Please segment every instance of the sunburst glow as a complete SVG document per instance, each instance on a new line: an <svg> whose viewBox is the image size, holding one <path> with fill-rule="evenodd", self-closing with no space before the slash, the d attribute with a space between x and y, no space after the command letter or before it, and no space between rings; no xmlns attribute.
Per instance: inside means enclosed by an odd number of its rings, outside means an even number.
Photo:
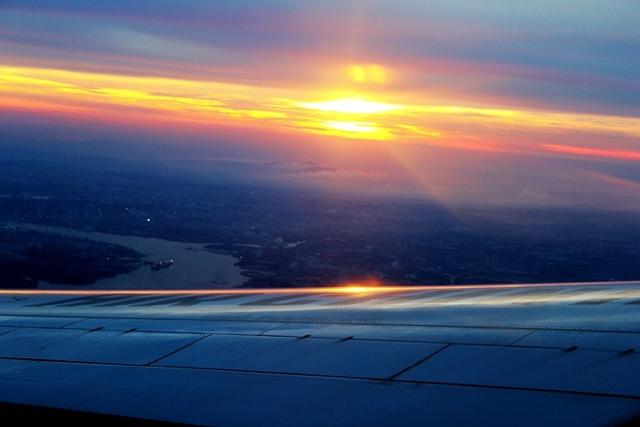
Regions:
<svg viewBox="0 0 640 427"><path fill-rule="evenodd" d="M351 80L357 83L368 83L383 84L388 82L388 71L386 67L378 64L355 64L350 66L348 70Z"/></svg>

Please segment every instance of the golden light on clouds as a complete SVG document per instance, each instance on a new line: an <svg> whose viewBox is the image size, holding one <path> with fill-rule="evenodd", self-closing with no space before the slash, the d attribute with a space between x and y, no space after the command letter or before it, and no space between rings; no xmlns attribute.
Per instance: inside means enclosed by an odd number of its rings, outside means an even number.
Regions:
<svg viewBox="0 0 640 427"><path fill-rule="evenodd" d="M376 128L374 124L369 123L347 122L333 121L324 123L330 128L347 132L368 133L375 132Z"/></svg>
<svg viewBox="0 0 640 427"><path fill-rule="evenodd" d="M304 102L298 103L299 107L317 112L318 116L327 119L322 122L326 129L320 129L319 133L347 138L381 140L391 140L394 136L389 126L390 118L387 113L396 112L401 109L401 105L387 103L359 98L344 98L332 100L315 102ZM364 115L368 120L361 120Z"/></svg>
<svg viewBox="0 0 640 427"><path fill-rule="evenodd" d="M515 148L520 140L531 141L541 135L562 138L572 135L614 135L630 139L640 137L640 121L633 117L463 105L439 105L425 104L425 94L395 96L389 91L377 92L371 86L329 87L285 87L265 85L235 84L212 81L131 76L37 68L0 66L0 108L66 114L73 119L77 112L90 112L95 118L120 116L125 123L134 111L146 113L151 128L155 120L174 119L214 126L219 123L266 127L271 129L324 135L333 137L441 145L475 149L502 149L496 138L501 136L503 148ZM382 83L388 79L388 69L377 65L354 65L349 68L349 77L356 83ZM562 149L563 153L586 156L613 157L609 152ZM560 152L548 143L527 146L521 142L519 146L529 150ZM618 157L631 158L626 151L613 153ZM581 138L565 144L579 147Z"/></svg>
<svg viewBox="0 0 640 427"><path fill-rule="evenodd" d="M303 102L298 104L304 108L325 112L329 112L347 114L375 114L384 113L399 109L399 105L390 104L386 103L353 98L351 99L342 99L319 102Z"/></svg>
<svg viewBox="0 0 640 427"><path fill-rule="evenodd" d="M360 139L387 140L392 138L392 134L385 129L374 123L368 122L331 121L323 123L327 127L327 131L322 133L338 136L348 137Z"/></svg>

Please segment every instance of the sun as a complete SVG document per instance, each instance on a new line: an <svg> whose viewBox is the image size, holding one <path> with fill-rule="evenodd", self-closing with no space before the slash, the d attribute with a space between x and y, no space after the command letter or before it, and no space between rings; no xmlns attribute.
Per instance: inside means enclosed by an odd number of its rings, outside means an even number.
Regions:
<svg viewBox="0 0 640 427"><path fill-rule="evenodd" d="M379 64L353 64L347 68L348 75L353 82L360 84L364 84L364 83L381 85L387 83L389 73L386 67Z"/></svg>
<svg viewBox="0 0 640 427"><path fill-rule="evenodd" d="M307 116L317 124L313 132L329 135L349 138L375 140L390 140L393 136L388 125L389 119L384 117L388 114L393 113L403 107L400 105L370 100L363 97L350 97L316 102L298 102L297 107L308 111Z"/></svg>

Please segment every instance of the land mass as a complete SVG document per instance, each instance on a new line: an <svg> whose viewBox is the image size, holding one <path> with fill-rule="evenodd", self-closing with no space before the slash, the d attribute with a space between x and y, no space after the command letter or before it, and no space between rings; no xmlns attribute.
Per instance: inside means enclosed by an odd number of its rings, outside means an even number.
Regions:
<svg viewBox="0 0 640 427"><path fill-rule="evenodd" d="M58 235L27 230L20 230L10 226L5 226L0 229L0 282L3 288L35 288L41 280L55 284L78 285L86 285L94 283L98 280L128 273L142 266L143 255L129 248L123 246L90 240L67 237Z"/></svg>
<svg viewBox="0 0 640 427"><path fill-rule="evenodd" d="M210 251L235 257L245 279L243 287L275 287L321 286L370 279L397 284L523 283L534 282L630 280L640 279L640 219L636 212L606 210L553 208L459 207L453 210L434 201L407 199L378 199L340 194L212 182L187 176L104 170L85 171L79 166L55 167L45 164L5 160L0 170L0 222L29 223L123 235L160 238L172 241L200 243ZM4 243L3 259L12 279L3 283L29 287L39 278L56 283L86 284L100 277L128 272L140 265L139 254L118 246L89 243L40 235L29 243ZM216 287L211 277L201 277Z"/></svg>

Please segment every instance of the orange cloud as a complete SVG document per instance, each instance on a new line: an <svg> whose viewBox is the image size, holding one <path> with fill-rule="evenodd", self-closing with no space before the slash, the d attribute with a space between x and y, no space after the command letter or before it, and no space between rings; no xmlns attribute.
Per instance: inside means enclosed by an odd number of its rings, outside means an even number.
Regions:
<svg viewBox="0 0 640 427"><path fill-rule="evenodd" d="M624 150L612 150L593 148L571 146L567 145L546 144L542 147L547 151L558 153L581 156L631 161L640 161L640 151Z"/></svg>
<svg viewBox="0 0 640 427"><path fill-rule="evenodd" d="M567 145L539 145L540 136L552 135L570 139L578 135L610 135L628 138L640 138L640 123L637 118L576 113L504 108L453 103L427 104L424 95L393 94L386 91L378 92L372 87L353 86L350 79L341 86L284 88L255 84L232 84L227 82L121 75L25 67L0 66L0 108L64 114L72 120L83 113L107 119L118 117L134 126L141 126L140 120L144 115L145 126L156 122L160 126L175 122L196 123L206 126L236 126L343 139L416 143L423 143L451 148L499 151L539 151L630 160L639 160L636 152L590 148L578 148ZM380 79L381 65L356 68L356 83L361 73L368 79Z"/></svg>

